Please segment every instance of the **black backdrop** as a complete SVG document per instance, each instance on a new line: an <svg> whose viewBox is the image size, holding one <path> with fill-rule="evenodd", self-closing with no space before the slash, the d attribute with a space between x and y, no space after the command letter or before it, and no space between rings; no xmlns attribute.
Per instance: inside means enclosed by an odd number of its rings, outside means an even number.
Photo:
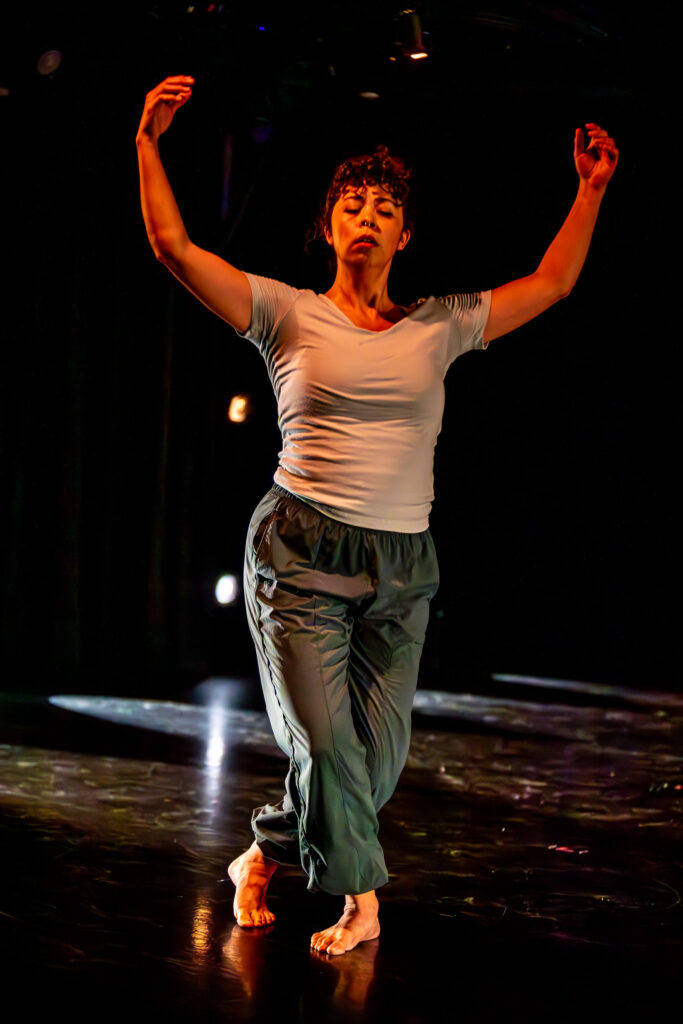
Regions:
<svg viewBox="0 0 683 1024"><path fill-rule="evenodd" d="M245 269L323 291L329 285L323 253L304 254L304 236L336 161L384 142L415 166L419 214L416 233L395 271L392 298L403 303L424 295L491 287L533 271L567 212L577 189L571 149L575 127L592 119L609 128L621 149L621 161L603 204L587 265L572 295L525 328L459 360L447 378L447 407L436 459L436 499L432 522L442 570L420 685L446 689L481 687L489 673L506 672L653 687L678 687L678 477L680 342L674 319L677 174L669 119L674 110L673 25L666 12L636 17L607 4L421 5L429 59L412 63L394 47L396 4L331 3L314 15L257 1L249 5L62 4L5 5L0 50L4 249L2 440L4 478L2 664L5 689L43 690L67 684L94 691L175 695L192 678L255 672L241 606L218 609L211 595L219 572L240 571L245 525L274 472L279 440L269 383L258 353L191 297L152 256L140 216L134 138L145 93L167 74L194 74L195 94L161 142L162 154L191 238ZM243 427L226 421L228 399L241 390L251 394L256 415ZM61 51L63 65L48 76L35 71L41 52Z"/></svg>

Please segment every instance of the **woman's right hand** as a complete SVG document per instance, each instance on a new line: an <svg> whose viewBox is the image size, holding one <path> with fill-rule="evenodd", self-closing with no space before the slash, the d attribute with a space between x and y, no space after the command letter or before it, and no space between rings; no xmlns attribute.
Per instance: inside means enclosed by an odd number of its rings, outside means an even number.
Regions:
<svg viewBox="0 0 683 1024"><path fill-rule="evenodd" d="M147 94L140 123L136 137L136 142L142 137L146 137L155 141L168 129L177 110L188 101L191 95L191 89L194 79L190 76L169 76Z"/></svg>

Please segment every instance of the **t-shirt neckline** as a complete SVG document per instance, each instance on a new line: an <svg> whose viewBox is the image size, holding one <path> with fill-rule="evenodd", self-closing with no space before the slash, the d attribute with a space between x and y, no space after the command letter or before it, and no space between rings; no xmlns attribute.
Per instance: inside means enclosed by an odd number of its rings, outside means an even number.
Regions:
<svg viewBox="0 0 683 1024"><path fill-rule="evenodd" d="M408 312L399 320L387 328L380 330L373 330L369 328L362 327L354 323L346 313L331 299L324 293L317 293L319 298L324 299L328 305L332 306L343 319L351 326L360 331L375 335L380 335L388 333L410 318L415 311L419 308L422 303L418 302L408 308Z"/></svg>

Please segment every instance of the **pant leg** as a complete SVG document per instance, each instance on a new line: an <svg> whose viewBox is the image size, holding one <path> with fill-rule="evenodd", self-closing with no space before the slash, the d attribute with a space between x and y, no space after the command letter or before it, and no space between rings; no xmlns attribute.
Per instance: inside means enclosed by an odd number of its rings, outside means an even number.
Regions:
<svg viewBox="0 0 683 1024"><path fill-rule="evenodd" d="M348 540L348 529L337 523L329 535L330 520L300 503L284 498L260 503L249 531L245 564L245 592L249 621L256 647L267 710L277 742L290 759L286 796L278 804L256 809L252 821L256 840L266 856L291 864L296 851L309 878L309 888L337 894L366 892L388 882L366 763L366 749L356 733L348 687L348 663L352 600L370 591L369 578L351 552L339 550ZM350 547L363 554L354 535Z"/></svg>
<svg viewBox="0 0 683 1024"><path fill-rule="evenodd" d="M439 579L438 563L431 534L427 531L419 534L372 533L369 538L372 548L369 561L374 566L375 592L362 606L352 630L349 669L349 686L357 734L365 745L374 806L378 810L386 803L394 792L409 751L412 721L412 708L429 614L430 601L438 589Z"/></svg>

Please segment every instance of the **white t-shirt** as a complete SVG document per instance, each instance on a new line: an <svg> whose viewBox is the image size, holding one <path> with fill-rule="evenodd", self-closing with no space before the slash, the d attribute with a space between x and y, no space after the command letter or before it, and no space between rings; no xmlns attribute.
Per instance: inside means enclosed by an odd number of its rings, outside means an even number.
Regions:
<svg viewBox="0 0 683 1024"><path fill-rule="evenodd" d="M444 380L448 367L462 352L484 347L483 334L490 309L491 291L420 300L403 319L382 332L357 327L327 296L308 290L300 290L267 278L247 274L253 297L251 325L242 335L256 344L265 360L277 401L279 423L283 444L274 481L332 518L355 526L413 534L427 529L433 496L434 447L441 427L444 404Z"/></svg>

